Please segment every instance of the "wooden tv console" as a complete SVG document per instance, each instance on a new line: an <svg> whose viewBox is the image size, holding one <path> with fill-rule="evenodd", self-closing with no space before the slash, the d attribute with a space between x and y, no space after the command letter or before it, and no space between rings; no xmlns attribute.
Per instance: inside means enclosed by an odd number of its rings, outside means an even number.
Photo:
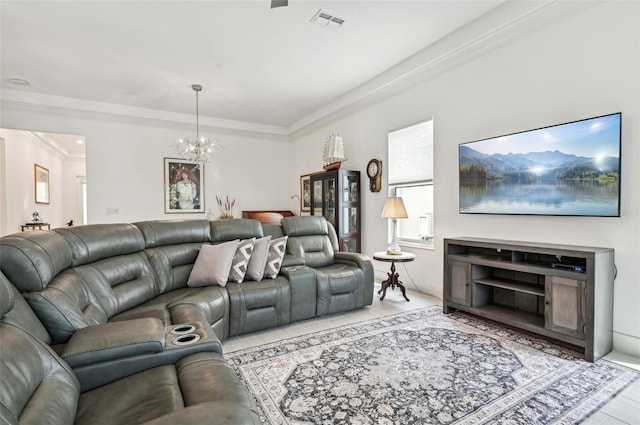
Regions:
<svg viewBox="0 0 640 425"><path fill-rule="evenodd" d="M614 249L523 242L466 237L444 239L444 313L449 313L453 309L461 310L572 345L584 351L585 359L591 363L612 350L614 258Z"/></svg>

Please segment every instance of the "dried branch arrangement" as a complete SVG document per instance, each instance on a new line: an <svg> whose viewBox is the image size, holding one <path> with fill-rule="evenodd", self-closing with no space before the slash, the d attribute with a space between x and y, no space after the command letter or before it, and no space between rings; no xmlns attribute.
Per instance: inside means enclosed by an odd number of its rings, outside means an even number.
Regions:
<svg viewBox="0 0 640 425"><path fill-rule="evenodd" d="M216 195L216 200L220 209L221 213L218 217L220 219L226 219L233 218L233 208L235 204L235 199L231 199L227 194L223 200Z"/></svg>

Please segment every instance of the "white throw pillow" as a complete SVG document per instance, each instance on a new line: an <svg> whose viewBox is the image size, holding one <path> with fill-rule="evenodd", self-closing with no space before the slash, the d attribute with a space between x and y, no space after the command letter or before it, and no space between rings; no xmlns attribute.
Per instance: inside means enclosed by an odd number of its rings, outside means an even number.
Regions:
<svg viewBox="0 0 640 425"><path fill-rule="evenodd" d="M253 238L240 241L239 245L233 258L230 270L228 281L233 282L241 283L244 279L248 268L248 264L254 248L256 238Z"/></svg>
<svg viewBox="0 0 640 425"><path fill-rule="evenodd" d="M188 287L196 287L207 286L216 284L225 287L228 280L232 261L240 241L235 240L215 245L202 245L187 282Z"/></svg>
<svg viewBox="0 0 640 425"><path fill-rule="evenodd" d="M246 276L247 279L257 281L261 281L264 276L264 272L269 253L271 236L267 236L262 238L256 239L252 255L249 261Z"/></svg>
<svg viewBox="0 0 640 425"><path fill-rule="evenodd" d="M288 236L284 236L271 240L268 258L266 263L264 277L274 279L278 274L280 270L284 256L286 252L286 248Z"/></svg>

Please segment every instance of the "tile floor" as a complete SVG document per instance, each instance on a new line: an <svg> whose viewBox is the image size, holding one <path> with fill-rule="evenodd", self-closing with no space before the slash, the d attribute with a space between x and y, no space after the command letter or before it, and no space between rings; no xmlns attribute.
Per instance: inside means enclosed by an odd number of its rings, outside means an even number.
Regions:
<svg viewBox="0 0 640 425"><path fill-rule="evenodd" d="M229 338L223 344L223 351L227 353L325 329L419 308L431 305L441 305L441 300L418 292L407 290L407 295L411 301L406 303L399 290L388 290L384 301L380 302L375 295L372 306L350 312L337 314L306 320L277 328ZM586 425L640 425L640 379L628 387L582 424ZM621 363L640 371L640 359L630 357L620 353L612 352L604 358Z"/></svg>

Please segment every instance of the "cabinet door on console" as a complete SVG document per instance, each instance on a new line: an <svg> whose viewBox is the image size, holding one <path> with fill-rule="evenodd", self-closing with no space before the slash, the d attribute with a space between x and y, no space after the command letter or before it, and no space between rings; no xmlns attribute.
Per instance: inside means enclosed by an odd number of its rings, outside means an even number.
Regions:
<svg viewBox="0 0 640 425"><path fill-rule="evenodd" d="M545 328L563 334L580 338L584 338L584 331L585 327L584 316L585 307L584 304L584 281L554 276L546 276L545 283Z"/></svg>
<svg viewBox="0 0 640 425"><path fill-rule="evenodd" d="M448 297L448 301L466 306L470 306L470 291L471 287L470 282L470 270L471 266L469 263L452 260L447 261L449 283L447 282L449 288Z"/></svg>

